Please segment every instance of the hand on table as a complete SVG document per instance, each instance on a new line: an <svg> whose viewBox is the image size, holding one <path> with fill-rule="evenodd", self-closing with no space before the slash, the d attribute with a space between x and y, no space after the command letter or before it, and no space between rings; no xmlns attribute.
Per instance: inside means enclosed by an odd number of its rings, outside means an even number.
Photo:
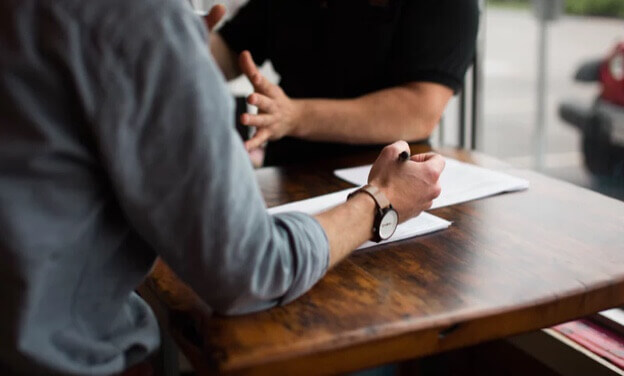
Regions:
<svg viewBox="0 0 624 376"><path fill-rule="evenodd" d="M415 155L405 162L398 161L399 154L404 151L410 152L409 145L404 141L398 141L384 148L373 165L368 179L369 183L381 189L398 213L401 222L411 218L430 208L434 199L439 196L441 189L438 180L445 166L445 161L440 155L433 153L427 153Z"/></svg>
<svg viewBox="0 0 624 376"><path fill-rule="evenodd" d="M285 136L291 133L299 115L299 109L295 101L289 98L279 86L268 81L258 70L249 51L243 51L239 58L239 63L241 70L247 77L254 87L254 92L247 99L248 103L258 107L258 115L246 113L241 116L241 122L243 125L256 127L256 132L252 138L245 143L247 150L252 150L261 146L268 140L276 140Z"/></svg>

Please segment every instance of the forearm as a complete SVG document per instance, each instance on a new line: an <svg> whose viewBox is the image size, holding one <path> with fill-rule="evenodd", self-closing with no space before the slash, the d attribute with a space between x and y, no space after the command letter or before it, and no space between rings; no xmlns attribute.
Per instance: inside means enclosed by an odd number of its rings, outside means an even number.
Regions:
<svg viewBox="0 0 624 376"><path fill-rule="evenodd" d="M329 248L330 256L329 267L332 267L349 255L356 248L371 238L375 209L375 204L371 197L365 194L358 194L345 203L330 210L316 216L316 218L323 228L329 241Z"/></svg>
<svg viewBox="0 0 624 376"><path fill-rule="evenodd" d="M355 144L386 143L401 139L412 141L428 138L439 121L442 112L452 94L449 89L431 93L427 84L420 83L415 86L401 86L375 92L355 99L343 100L309 99L295 100L299 115L291 133L292 136L317 141L329 141Z"/></svg>
<svg viewBox="0 0 624 376"><path fill-rule="evenodd" d="M265 309L277 304L290 302L307 291L325 274L326 270L341 261L360 245L371 238L372 232L375 204L370 195L358 194L347 202L313 218L299 213L284 213L269 217L268 228L261 230L263 220L261 216L249 216L240 223L241 233L232 234L237 238L218 242L223 249L221 258L214 265L218 272L213 271L211 276L202 275L203 286L220 286L218 294L212 288L203 297L220 313L237 314ZM329 246L329 264L327 259L328 251ZM242 266L240 260L246 260ZM240 234L257 234L244 236Z"/></svg>

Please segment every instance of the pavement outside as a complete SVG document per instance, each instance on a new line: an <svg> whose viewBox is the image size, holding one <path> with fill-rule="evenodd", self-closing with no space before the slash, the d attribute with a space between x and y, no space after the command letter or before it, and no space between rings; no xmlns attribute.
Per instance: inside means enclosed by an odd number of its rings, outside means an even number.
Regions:
<svg viewBox="0 0 624 376"><path fill-rule="evenodd" d="M481 145L484 152L502 159L517 167L533 168L533 130L535 125L538 24L529 10L488 7L486 18L486 48L483 139ZM544 173L603 193L624 200L624 183L623 179L595 178L585 170L580 146L581 138L579 132L559 119L556 106L564 99L573 98L585 103L591 103L600 91L597 85L576 83L572 79L578 67L584 60L605 56L611 51L617 41L624 40L624 20L592 17L565 16L549 26L547 126L547 155L545 159Z"/></svg>

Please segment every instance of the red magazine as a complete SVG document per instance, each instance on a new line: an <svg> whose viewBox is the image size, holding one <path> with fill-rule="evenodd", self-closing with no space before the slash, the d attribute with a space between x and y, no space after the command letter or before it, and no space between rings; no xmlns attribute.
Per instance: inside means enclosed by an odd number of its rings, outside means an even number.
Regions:
<svg viewBox="0 0 624 376"><path fill-rule="evenodd" d="M554 326L553 329L596 354L606 359L618 367L624 370L624 336L620 335L587 320L581 319Z"/></svg>

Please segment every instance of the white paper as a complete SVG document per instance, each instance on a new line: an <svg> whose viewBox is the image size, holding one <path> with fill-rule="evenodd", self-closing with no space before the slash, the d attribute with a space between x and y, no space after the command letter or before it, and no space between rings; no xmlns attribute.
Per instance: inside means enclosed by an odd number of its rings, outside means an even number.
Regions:
<svg viewBox="0 0 624 376"><path fill-rule="evenodd" d="M524 190L530 186L528 181L511 175L462 162L446 157L446 166L440 177L441 193L439 197L433 201L432 209L453 205L502 193ZM335 175L340 178L356 185L366 185L371 165L358 167L336 170Z"/></svg>
<svg viewBox="0 0 624 376"><path fill-rule="evenodd" d="M380 244L402 240L417 236L423 235L448 228L451 224L451 222L427 213L422 213L417 217L413 218L399 225L391 239L378 243L368 241L357 249L362 249L374 246ZM269 213L273 214L285 212L297 211L312 215L333 207L345 202L348 194L358 188L352 188L337 192L300 201L290 203L268 209Z"/></svg>

